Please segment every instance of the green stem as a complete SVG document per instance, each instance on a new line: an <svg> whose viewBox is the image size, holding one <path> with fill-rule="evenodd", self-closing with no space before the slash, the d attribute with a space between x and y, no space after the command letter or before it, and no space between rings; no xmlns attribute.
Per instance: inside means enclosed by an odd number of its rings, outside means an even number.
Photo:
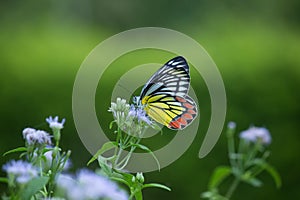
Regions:
<svg viewBox="0 0 300 200"><path fill-rule="evenodd" d="M230 187L228 191L229 192L227 192L225 197L229 199L230 199L232 195L236 189L240 181L240 179L236 177Z"/></svg>
<svg viewBox="0 0 300 200"><path fill-rule="evenodd" d="M234 158L233 157L234 153L235 155L235 148L234 139L232 135L228 136L228 148L229 160L232 167L236 167L236 163Z"/></svg>

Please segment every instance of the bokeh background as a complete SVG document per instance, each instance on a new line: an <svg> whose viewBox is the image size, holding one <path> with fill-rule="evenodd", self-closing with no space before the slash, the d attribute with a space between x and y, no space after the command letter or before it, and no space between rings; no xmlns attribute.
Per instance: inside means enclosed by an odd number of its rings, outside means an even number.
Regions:
<svg viewBox="0 0 300 200"><path fill-rule="evenodd" d="M300 177L299 143L300 139L299 129L300 95L299 90L300 80L300 1L295 0L209 1L168 1L162 0L142 1L132 0L124 1L70 0L60 1L56 0L34 1L6 1L0 0L0 81L1 129L0 154L23 144L21 133L22 129L29 126L41 129L48 129L44 119L50 115L58 115L67 119L63 135L62 145L64 149L72 149L73 168L85 167L90 156L78 137L72 118L72 89L74 80L81 63L92 49L100 42L113 35L128 29L145 26L153 26L169 28L182 32L194 38L205 48L217 65L224 79L228 101L227 121L237 121L239 131L246 129L251 125L266 126L272 134L273 141L270 147L272 154L269 160L279 171L283 180L282 189L276 189L272 179L268 174L261 174L265 184L260 188L254 188L242 184L238 189L233 199L295 199L299 197ZM200 76L192 70L192 84L199 92L197 96L200 102L201 114L200 128L194 143L182 157L174 163L158 172L145 173L146 180L150 182L161 182L172 188L172 193L157 189L144 190L145 199L200 199L200 194L207 189L210 174L216 166L228 163L226 149L226 135L222 135L216 146L208 156L198 160L198 152L209 123L210 111L210 101L206 86ZM108 122L112 119L110 113L106 112L110 104L110 93L120 74L118 69L150 62L166 62L170 57L170 53L146 50L141 52L133 52L115 62L115 71L107 71L114 76L103 80L101 94L97 93L97 110L104 114L99 117L99 122L108 128ZM154 149L159 148L172 138L171 134L165 134L148 143ZM0 165L17 155L1 157ZM5 186L1 184L0 191L4 190Z"/></svg>

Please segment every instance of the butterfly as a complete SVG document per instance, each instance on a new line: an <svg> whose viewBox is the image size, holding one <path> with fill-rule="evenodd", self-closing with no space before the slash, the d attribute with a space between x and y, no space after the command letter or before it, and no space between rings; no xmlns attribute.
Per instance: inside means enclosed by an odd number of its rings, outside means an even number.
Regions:
<svg viewBox="0 0 300 200"><path fill-rule="evenodd" d="M179 56L170 60L155 73L147 82L142 89L140 96L134 96L133 102L138 106L143 108L147 115L157 122L171 129L176 130L180 130L185 128L196 118L197 114L197 106L194 100L189 96L187 94L189 90L190 82L189 67L186 60L183 57Z"/></svg>

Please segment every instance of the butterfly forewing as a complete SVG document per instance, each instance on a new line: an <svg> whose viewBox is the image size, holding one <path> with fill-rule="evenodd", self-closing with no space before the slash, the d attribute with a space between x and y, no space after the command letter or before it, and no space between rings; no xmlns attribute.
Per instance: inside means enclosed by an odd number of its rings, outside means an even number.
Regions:
<svg viewBox="0 0 300 200"><path fill-rule="evenodd" d="M160 93L167 94L173 96L180 96L184 97L187 93L189 89L190 78L189 73L189 69L188 65L186 61L183 57L179 56L169 61L162 67L151 77L142 90L141 96L141 100L144 96L150 96L154 93L155 94Z"/></svg>

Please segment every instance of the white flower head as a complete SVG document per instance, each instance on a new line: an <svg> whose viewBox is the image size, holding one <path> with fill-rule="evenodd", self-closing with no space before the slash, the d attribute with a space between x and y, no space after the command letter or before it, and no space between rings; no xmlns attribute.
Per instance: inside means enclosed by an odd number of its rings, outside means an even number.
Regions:
<svg viewBox="0 0 300 200"><path fill-rule="evenodd" d="M130 105L126 103L126 100L125 99L117 98L116 104L115 102L111 102L111 106L108 111L113 113L114 117L116 118L118 114L119 113L128 112Z"/></svg>
<svg viewBox="0 0 300 200"><path fill-rule="evenodd" d="M97 200L101 198L107 198L111 200L128 200L128 197L126 193L119 189L115 183L104 177L96 174L88 170L81 170L75 178L71 176L65 175L60 175L57 180L57 183L59 187L65 190L68 199L77 200L89 199L90 200Z"/></svg>
<svg viewBox="0 0 300 200"><path fill-rule="evenodd" d="M3 166L3 170L7 172L6 173L14 175L16 179L17 183L23 184L26 183L38 175L38 169L35 167L30 163L20 160L17 161L13 160Z"/></svg>
<svg viewBox="0 0 300 200"><path fill-rule="evenodd" d="M46 132L42 130L37 130L30 128L25 128L23 131L23 137L29 145L40 144L46 144L50 145L51 143L51 139L50 135Z"/></svg>
<svg viewBox="0 0 300 200"><path fill-rule="evenodd" d="M252 142L256 142L261 141L262 143L267 145L271 143L271 137L270 133L267 128L261 127L255 127L253 126L246 130L241 132L240 134L240 138L244 139L244 140Z"/></svg>
<svg viewBox="0 0 300 200"><path fill-rule="evenodd" d="M48 123L50 128L53 129L62 130L60 129L64 128L65 119L61 119L63 120L61 122L57 121L59 120L58 117L59 116L57 116L53 118L51 117L53 116L48 116L50 117L46 118L46 122Z"/></svg>

